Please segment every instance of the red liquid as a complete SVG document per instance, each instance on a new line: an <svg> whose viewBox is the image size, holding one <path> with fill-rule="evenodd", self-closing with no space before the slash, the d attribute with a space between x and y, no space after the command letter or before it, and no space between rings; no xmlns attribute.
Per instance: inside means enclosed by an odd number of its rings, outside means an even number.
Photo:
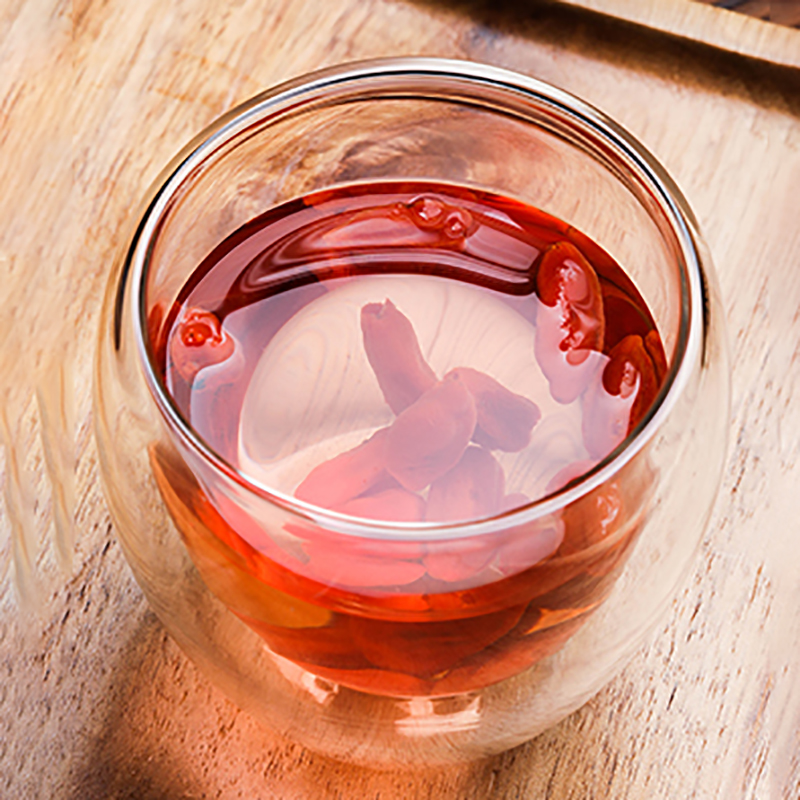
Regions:
<svg viewBox="0 0 800 800"><path fill-rule="evenodd" d="M631 281L605 252L569 225L516 201L461 187L401 183L352 186L296 200L253 220L219 245L194 272L168 315L153 311L151 330L166 386L182 413L213 448L249 478L301 500L355 517L407 523L460 521L494 517L564 487L606 456L644 416L662 384L667 363L652 317ZM384 694L447 694L479 688L515 674L561 646L608 593L641 524L653 485L645 458L634 459L614 479L553 517L451 542L410 527L404 541L364 538L330 532L302 519L255 518L222 492L205 493L177 455L159 446L151 454L158 485L195 562L210 589L262 636L274 652L344 685Z"/></svg>

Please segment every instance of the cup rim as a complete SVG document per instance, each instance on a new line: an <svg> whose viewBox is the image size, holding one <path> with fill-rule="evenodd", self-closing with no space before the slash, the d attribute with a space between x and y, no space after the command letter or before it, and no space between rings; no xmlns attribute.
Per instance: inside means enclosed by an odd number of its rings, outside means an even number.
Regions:
<svg viewBox="0 0 800 800"><path fill-rule="evenodd" d="M408 57L398 57L348 63L312 72L263 91L216 119L188 143L163 170L151 188L149 199L127 250L126 261L133 288L130 298L139 361L151 394L169 428L178 434L181 443L224 477L258 497L333 532L374 539L457 539L506 530L542 519L576 501L612 478L647 445L677 402L688 383L694 365L704 350L704 286L697 224L685 198L661 164L632 135L598 109L562 89L517 72L466 60ZM203 162L247 129L312 105L333 90L348 98L369 99L364 91L356 89L371 80L388 78L423 81L449 80L452 85L503 92L521 102L556 110L563 118L588 130L625 163L630 173L657 203L675 236L680 272L680 312L674 359L657 397L634 430L590 470L557 491L519 507L487 518L449 522L404 523L358 518L316 506L266 486L242 472L218 454L195 431L174 403L156 368L148 336L146 292L153 243L172 198ZM421 86L416 97L425 97Z"/></svg>

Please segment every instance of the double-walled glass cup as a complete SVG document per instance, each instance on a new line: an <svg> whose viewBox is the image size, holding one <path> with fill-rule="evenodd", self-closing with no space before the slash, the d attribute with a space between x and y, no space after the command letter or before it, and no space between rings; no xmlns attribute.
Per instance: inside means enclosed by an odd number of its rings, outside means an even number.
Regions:
<svg viewBox="0 0 800 800"><path fill-rule="evenodd" d="M241 707L279 732L334 757L375 765L441 763L480 757L527 741L588 701L631 657L668 603L696 550L718 486L727 432L728 379L719 302L713 270L691 213L673 182L642 146L601 113L566 93L530 78L483 65L430 59L390 59L345 66L310 75L259 95L211 125L172 162L157 180L110 280L102 320L96 372L96 431L106 494L127 559L150 603L176 641ZM242 470L234 454L211 446L205 432L185 417L167 389L161 363L166 320L192 272L219 243L254 217L311 192L377 181L452 183L513 198L565 221L621 264L651 311L666 352L666 377L652 406L618 447L572 480L539 499L486 518L418 525L369 519L320 508ZM579 545L556 547L566 536Z"/></svg>

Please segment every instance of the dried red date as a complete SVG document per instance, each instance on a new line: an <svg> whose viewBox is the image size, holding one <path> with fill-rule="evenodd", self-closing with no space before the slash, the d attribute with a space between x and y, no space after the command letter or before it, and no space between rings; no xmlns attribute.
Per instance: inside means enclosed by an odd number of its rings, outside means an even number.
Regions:
<svg viewBox="0 0 800 800"><path fill-rule="evenodd" d="M518 625L494 645L442 677L435 685L437 693L456 694L494 684L521 672L556 651L586 620L585 616L569 620L554 627L523 633L529 612L526 612ZM534 608L533 615L537 613Z"/></svg>
<svg viewBox="0 0 800 800"><path fill-rule="evenodd" d="M622 393L613 394L605 389L602 372L594 376L588 388L582 397L582 432L584 444L590 455L595 459L601 459L610 453L623 442L628 433L632 408L636 400L635 390L638 383L632 388L626 384ZM629 377L637 381L632 372Z"/></svg>
<svg viewBox="0 0 800 800"><path fill-rule="evenodd" d="M503 499L502 506L502 512L508 512L526 505L530 502L530 498L522 492L507 494Z"/></svg>
<svg viewBox="0 0 800 800"><path fill-rule="evenodd" d="M492 566L499 573L505 575L517 574L545 560L558 550L564 538L564 526L561 520L550 516L526 524L520 525L503 532L498 538L496 547L497 556Z"/></svg>
<svg viewBox="0 0 800 800"><path fill-rule="evenodd" d="M425 500L418 495L402 488L390 488L383 491L357 497L338 507L334 510L357 517L380 520L404 522L417 522L425 519Z"/></svg>
<svg viewBox="0 0 800 800"><path fill-rule="evenodd" d="M458 464L431 484L428 497L426 520L433 521L473 520L489 516L500 511L502 507L505 477L502 467L488 451L471 445L465 451Z"/></svg>
<svg viewBox="0 0 800 800"><path fill-rule="evenodd" d="M455 666L463 659L481 651L503 636L516 625L523 611L522 606L468 619L437 622L428 622L415 625L387 622L354 616L350 618L350 633L364 655L375 666L420 677L432 677Z"/></svg>
<svg viewBox="0 0 800 800"><path fill-rule="evenodd" d="M489 375L471 368L460 367L447 374L458 377L474 397L477 414L477 424L473 437L473 441L490 449L498 449L508 452L517 452L525 448L530 442L531 431L541 417L541 413L537 405L524 396L513 393Z"/></svg>
<svg viewBox="0 0 800 800"><path fill-rule="evenodd" d="M423 561L427 574L435 580L450 584L448 589L452 590L458 584L472 579L488 565L494 555L494 549L488 541L471 538L458 540L445 540L428 544L428 551Z"/></svg>
<svg viewBox="0 0 800 800"><path fill-rule="evenodd" d="M385 475L387 429L382 429L353 449L345 452L315 467L297 488L294 494L298 499L327 508L333 508L344 504L367 491Z"/></svg>
<svg viewBox="0 0 800 800"><path fill-rule="evenodd" d="M346 620L335 618L331 625L314 629L295 630L268 624L240 615L250 626L259 633L273 651L280 655L309 665L340 669L361 669L370 667L370 662L354 647L347 633Z"/></svg>
<svg viewBox="0 0 800 800"><path fill-rule="evenodd" d="M636 393L631 409L627 433L633 430L646 413L656 396L659 388L659 383L656 376L656 367L641 337L637 335L630 335L621 340L611 351L609 355L610 360L604 369L602 383L604 388L609 394L627 398Z"/></svg>
<svg viewBox="0 0 800 800"><path fill-rule="evenodd" d="M598 462L589 459L574 462L561 469L549 482L546 488L547 495L557 492L569 483L587 473Z"/></svg>
<svg viewBox="0 0 800 800"><path fill-rule="evenodd" d="M661 339L656 330L650 330L644 338L644 346L653 363L657 385L660 387L666 375L667 369L667 364L663 346Z"/></svg>
<svg viewBox="0 0 800 800"><path fill-rule="evenodd" d="M549 382L552 396L561 403L570 403L585 389L597 366L593 351L602 351L605 323L601 287L594 269L575 246L563 240L548 248L541 260L537 275L537 292L543 306L537 316L537 332L535 344L536 358Z"/></svg>
<svg viewBox="0 0 800 800"><path fill-rule="evenodd" d="M224 361L232 356L236 348L236 343L233 337L223 329L218 319L213 313L197 308L192 308L185 313L178 324L177 329L170 339L170 358L174 367L186 382L190 383L201 369Z"/></svg>
<svg viewBox="0 0 800 800"><path fill-rule="evenodd" d="M361 309L361 324L364 346L369 362L375 374L384 397L393 412L397 415L418 400L421 395L433 387L437 380L433 371L424 360L411 322L388 299L383 303L369 303Z"/></svg>
<svg viewBox="0 0 800 800"><path fill-rule="evenodd" d="M324 584L355 588L404 586L414 582L425 574L425 567L417 561L400 560L391 555L385 557L362 555L345 550L333 543L316 542L305 545L309 556L309 561L303 568L308 576Z"/></svg>
<svg viewBox="0 0 800 800"><path fill-rule="evenodd" d="M621 517L622 498L617 483L611 482L603 485L577 500L565 508L562 514L565 526L564 540L559 550L559 555L564 556L582 551L606 539L615 528L615 524Z"/></svg>
<svg viewBox="0 0 800 800"><path fill-rule="evenodd" d="M462 382L456 377L450 376L427 392L416 402L400 414L389 428L386 440L386 469L402 486L412 491L422 490L457 464L466 449L475 428L477 416L474 400Z"/></svg>

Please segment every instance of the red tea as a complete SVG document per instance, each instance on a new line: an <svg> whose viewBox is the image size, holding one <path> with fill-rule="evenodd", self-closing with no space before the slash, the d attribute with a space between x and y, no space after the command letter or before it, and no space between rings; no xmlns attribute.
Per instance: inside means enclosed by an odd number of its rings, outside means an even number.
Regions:
<svg viewBox="0 0 800 800"><path fill-rule="evenodd" d="M167 314L153 313L154 348L167 391L196 432L242 475L263 488L348 517L385 523L398 534L343 533L322 528L301 515L276 515L196 480L175 454L160 446L151 455L160 490L201 574L214 593L263 637L273 652L344 685L389 695L437 695L476 689L515 674L559 647L606 596L641 523L653 481L644 460L635 458L612 480L554 515L525 522L506 515L574 482L617 447L645 415L665 379L666 359L653 318L629 277L601 248L567 224L520 202L465 187L416 182L353 185L296 199L249 222L221 243L198 267ZM494 519L480 535L464 535L454 524Z"/></svg>

